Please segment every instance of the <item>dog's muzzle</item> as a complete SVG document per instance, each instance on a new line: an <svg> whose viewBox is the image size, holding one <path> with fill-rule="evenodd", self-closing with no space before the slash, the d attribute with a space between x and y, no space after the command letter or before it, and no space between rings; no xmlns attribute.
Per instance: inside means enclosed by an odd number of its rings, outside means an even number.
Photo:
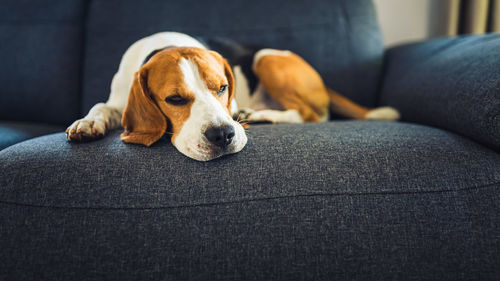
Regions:
<svg viewBox="0 0 500 281"><path fill-rule="evenodd" d="M223 149L227 147L232 141L235 135L235 130L233 126L229 125L224 125L226 126L214 127L210 128L206 130L204 134L208 141L214 145L218 147Z"/></svg>

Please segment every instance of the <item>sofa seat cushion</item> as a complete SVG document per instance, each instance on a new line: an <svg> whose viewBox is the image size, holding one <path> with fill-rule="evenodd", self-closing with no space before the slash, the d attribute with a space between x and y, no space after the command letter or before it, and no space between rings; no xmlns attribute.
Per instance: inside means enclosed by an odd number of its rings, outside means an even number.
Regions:
<svg viewBox="0 0 500 281"><path fill-rule="evenodd" d="M430 127L401 123L365 122L350 121L319 124L253 126L248 130L249 144L239 153L208 162L198 162L181 155L166 139L149 148L121 143L118 131L95 143L71 144L66 141L63 133L32 139L0 151L0 223L0 280L13 280L95 280L450 280L496 280L499 275L500 156L493 151L460 136Z"/></svg>
<svg viewBox="0 0 500 281"><path fill-rule="evenodd" d="M5 122L0 122L0 150L19 142L32 138L43 135L64 131L65 128L57 126L51 125L31 123L21 122L7 122L3 121Z"/></svg>
<svg viewBox="0 0 500 281"><path fill-rule="evenodd" d="M68 143L63 133L44 136L15 145L0 152L0 201L41 206L87 208L157 208L214 204L296 196L438 192L473 189L498 184L500 180L500 154L460 136L439 129L406 123L345 121L317 124L289 125L255 125L248 130L249 142L242 152L207 162L199 162L186 157L177 151L166 138L148 148L143 146L123 143L119 138L120 131L111 132L106 138L90 143Z"/></svg>

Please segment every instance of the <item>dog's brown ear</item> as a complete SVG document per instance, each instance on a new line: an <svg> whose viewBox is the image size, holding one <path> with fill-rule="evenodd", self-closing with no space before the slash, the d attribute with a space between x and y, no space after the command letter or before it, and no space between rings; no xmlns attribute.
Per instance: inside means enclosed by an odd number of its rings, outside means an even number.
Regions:
<svg viewBox="0 0 500 281"><path fill-rule="evenodd" d="M228 99L228 103L227 108L228 106L229 111L231 111L231 107L230 109L232 99L234 98L235 86L235 81L233 73L231 67L225 58L224 60L223 58L224 68L225 74L228 81L228 95L229 95Z"/></svg>
<svg viewBox="0 0 500 281"><path fill-rule="evenodd" d="M166 118L152 99L149 93L146 82L146 69L142 69L135 73L134 79L130 91L127 104L122 117L122 124L125 130L121 135L121 140L128 143L135 143L150 146L163 136L167 128L167 123Z"/></svg>

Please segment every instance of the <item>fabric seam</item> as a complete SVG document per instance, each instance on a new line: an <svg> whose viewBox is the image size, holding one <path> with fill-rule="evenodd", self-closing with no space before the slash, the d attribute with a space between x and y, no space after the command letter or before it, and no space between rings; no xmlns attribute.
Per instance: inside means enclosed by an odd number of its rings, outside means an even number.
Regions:
<svg viewBox="0 0 500 281"><path fill-rule="evenodd" d="M82 207L60 206L48 206L15 202L11 202L0 200L0 204L22 206L39 208L58 209L92 210L139 210L172 209L178 209L196 207L206 207L224 205L273 200L288 199L307 197L328 196L368 196L379 195L383 196L390 195L426 194L434 194L456 192L473 191L473 190L489 188L500 183L500 181L478 186L474 186L460 189L450 189L430 191L413 191L391 192L376 192L348 193L347 192L341 193L316 193L299 195L279 196L262 198L250 199L244 199L231 201L206 203L189 204L174 206L146 207Z"/></svg>

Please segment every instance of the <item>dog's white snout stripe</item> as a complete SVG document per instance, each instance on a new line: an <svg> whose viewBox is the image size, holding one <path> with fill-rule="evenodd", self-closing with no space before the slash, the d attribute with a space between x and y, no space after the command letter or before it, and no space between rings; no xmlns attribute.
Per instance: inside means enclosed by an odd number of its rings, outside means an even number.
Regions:
<svg viewBox="0 0 500 281"><path fill-rule="evenodd" d="M201 124L207 124L211 126L215 126L220 125L225 122L229 122L230 118L223 107L212 94L208 88L204 79L201 76L197 64L189 59L181 58L179 65L184 77L184 81L189 90L194 94L195 100L192 106L190 118L195 118L199 120Z"/></svg>
<svg viewBox="0 0 500 281"><path fill-rule="evenodd" d="M174 141L174 144L179 151L188 156L195 159L204 161L214 158L205 151L197 151L196 147L208 148L211 145L209 140L205 137L205 133L209 127L233 126L235 130L235 135L228 148L225 153L232 153L240 151L246 143L246 137L242 127L234 121L220 102L216 99L208 88L205 81L201 76L197 64L191 60L181 57L179 65L183 75L184 82L188 90L194 94L194 101L192 104L189 117L185 122L180 132Z"/></svg>

